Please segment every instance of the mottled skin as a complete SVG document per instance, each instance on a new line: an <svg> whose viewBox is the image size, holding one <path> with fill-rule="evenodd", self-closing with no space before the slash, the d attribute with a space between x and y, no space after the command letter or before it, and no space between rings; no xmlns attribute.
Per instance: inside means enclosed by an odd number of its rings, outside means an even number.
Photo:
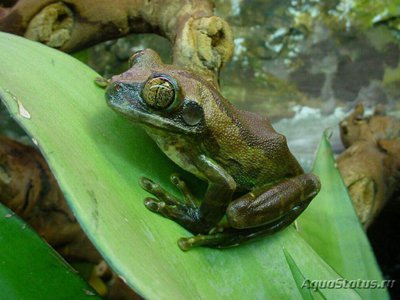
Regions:
<svg viewBox="0 0 400 300"><path fill-rule="evenodd" d="M141 186L156 197L144 199L147 208L175 221L193 233L200 235L189 238L181 238L178 243L182 250L201 245L220 248L234 246L252 238L273 233L292 223L307 206L320 189L320 183L317 177L311 174L304 174L302 169L288 149L285 137L274 130L267 118L240 110L224 99L212 85L194 74L170 65L164 65L154 51L148 49L136 53L131 60L132 67L124 73L113 77L106 91L107 102L111 108L133 121L141 124L166 155L181 167L209 183L202 203L194 198L183 181L176 175L171 175L171 180L181 191L184 197L182 201L169 194L157 184L146 178L141 179ZM162 103L158 107L153 103ZM153 82L162 83L156 86Z"/></svg>

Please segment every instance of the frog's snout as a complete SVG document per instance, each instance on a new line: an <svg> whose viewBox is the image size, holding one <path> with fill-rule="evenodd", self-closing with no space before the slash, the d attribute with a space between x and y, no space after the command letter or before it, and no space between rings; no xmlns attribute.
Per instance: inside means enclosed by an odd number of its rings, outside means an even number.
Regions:
<svg viewBox="0 0 400 300"><path fill-rule="evenodd" d="M130 86L127 85L123 83L116 81L115 82L111 82L108 86L105 91L105 96L107 103L111 108L116 109L121 106L122 106L128 102L133 102L129 100L134 96L135 96L134 92L130 91Z"/></svg>
<svg viewBox="0 0 400 300"><path fill-rule="evenodd" d="M114 110L120 113L125 114L129 111L127 111L127 106L128 106L130 102L127 98L126 93L126 86L118 82L111 82L105 91L105 98L108 106Z"/></svg>
<svg viewBox="0 0 400 300"><path fill-rule="evenodd" d="M112 100L117 96L118 92L116 88L115 87L116 83L114 82L115 83L110 83L107 87L105 91L105 97L108 104L111 104Z"/></svg>
<svg viewBox="0 0 400 300"><path fill-rule="evenodd" d="M140 120L142 115L147 113L144 108L140 100L140 93L139 95L140 86L136 83L127 83L119 81L114 81L109 84L105 91L105 98L108 106L116 112L133 121Z"/></svg>

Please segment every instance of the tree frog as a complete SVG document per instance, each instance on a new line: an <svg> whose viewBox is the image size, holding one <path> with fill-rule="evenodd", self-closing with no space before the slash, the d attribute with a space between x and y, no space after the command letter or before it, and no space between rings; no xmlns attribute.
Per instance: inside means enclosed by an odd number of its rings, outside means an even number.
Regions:
<svg viewBox="0 0 400 300"><path fill-rule="evenodd" d="M178 245L183 251L198 246L224 248L238 245L248 240L274 233L291 224L305 209L320 189L320 180L314 175L305 173L288 148L286 138L274 130L266 117L238 109L224 98L212 84L193 73L175 66L164 64L156 52L149 48L136 53L131 57L129 70L112 78L106 90L106 101L112 109L134 122L139 123L165 154L180 167L208 183L203 202L196 199L184 181L176 173L171 176L172 183L180 190L183 199L179 199L148 178L142 177L140 183L143 188L154 196L145 199L144 204L150 210L176 222L196 235L191 237L178 239Z"/></svg>

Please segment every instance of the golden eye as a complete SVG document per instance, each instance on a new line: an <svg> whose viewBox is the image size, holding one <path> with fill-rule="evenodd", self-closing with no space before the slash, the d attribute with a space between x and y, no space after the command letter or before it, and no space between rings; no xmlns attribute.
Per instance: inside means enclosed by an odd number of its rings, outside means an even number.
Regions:
<svg viewBox="0 0 400 300"><path fill-rule="evenodd" d="M176 95L176 89L173 83L163 76L155 77L150 79L146 82L142 92L142 96L146 103L152 107L156 109L163 109L168 107L174 102Z"/></svg>

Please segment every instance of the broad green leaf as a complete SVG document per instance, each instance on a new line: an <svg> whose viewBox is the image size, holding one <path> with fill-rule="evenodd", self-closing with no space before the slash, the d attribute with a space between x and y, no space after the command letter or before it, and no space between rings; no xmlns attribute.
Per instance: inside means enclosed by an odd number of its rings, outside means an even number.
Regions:
<svg viewBox="0 0 400 300"><path fill-rule="evenodd" d="M298 218L298 222L300 229L300 233L304 238L325 261L339 274L348 280L375 280L382 281L382 277L373 253L361 224L353 208L352 203L334 160L332 150L327 137L328 133L325 132L319 146L317 158L313 167L313 172L321 178L321 191L313 201L303 215ZM386 289L371 290L373 289L356 289L364 299L376 299L377 295L381 297L387 296Z"/></svg>
<svg viewBox="0 0 400 300"><path fill-rule="evenodd" d="M297 265L295 261L290 254L286 249L283 249L284 254L290 269L295 280L298 288L303 300L313 300L315 299L312 294L311 291L313 290L309 289L305 289L304 286L306 283L307 278L303 275L300 269Z"/></svg>
<svg viewBox="0 0 400 300"><path fill-rule="evenodd" d="M183 253L176 245L177 238L191 235L176 224L147 211L142 201L148 195L139 187L138 178L144 175L160 183L169 190L173 191L168 179L172 172L183 172L168 160L140 128L134 126L106 107L103 90L94 85L94 80L98 75L88 67L69 56L39 44L6 34L0 34L0 95L13 116L34 139L49 163L81 225L108 262L135 290L148 299L197 299L246 298L299 299L301 295L284 254L283 249L288 251L301 272L306 278L335 280L340 277L292 227L275 235L240 247L223 250L200 248ZM328 299L360 299L359 294L350 289L326 289L320 292ZM186 174L191 184L201 190L204 184Z"/></svg>
<svg viewBox="0 0 400 300"><path fill-rule="evenodd" d="M0 299L16 299L20 300L41 299L45 300L62 299L89 299L93 300L100 299L82 278L81 279L73 269L25 223L14 214L0 203Z"/></svg>

